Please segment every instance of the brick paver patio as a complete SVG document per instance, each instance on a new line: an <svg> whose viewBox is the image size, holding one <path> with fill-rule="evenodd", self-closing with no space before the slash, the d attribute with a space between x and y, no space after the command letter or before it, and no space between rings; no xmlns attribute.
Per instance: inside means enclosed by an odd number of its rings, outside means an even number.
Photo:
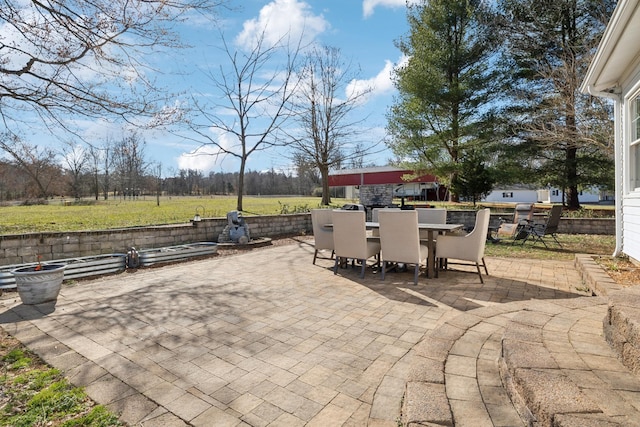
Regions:
<svg viewBox="0 0 640 427"><path fill-rule="evenodd" d="M364 280L359 280L359 269L340 270L338 275L332 274L333 260L319 260L312 266L313 248L307 240L298 244L262 249L227 257L217 257L125 273L64 286L56 306L22 306L17 297L4 298L0 325L55 367L62 369L75 384L84 386L91 397L119 412L124 422L146 426L397 426L405 385L411 370L409 352L427 333L462 312L514 301L579 298L580 278L571 261L487 259L490 275L482 286L475 274L444 272L435 280L421 276L419 285L412 285L412 273L389 273L384 283L369 270Z"/></svg>

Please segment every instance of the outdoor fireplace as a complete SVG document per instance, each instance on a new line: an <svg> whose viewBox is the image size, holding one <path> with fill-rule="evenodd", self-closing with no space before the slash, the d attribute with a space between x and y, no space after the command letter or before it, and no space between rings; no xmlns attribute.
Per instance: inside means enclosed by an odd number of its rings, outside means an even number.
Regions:
<svg viewBox="0 0 640 427"><path fill-rule="evenodd" d="M367 213L367 220L371 220L371 213L374 208L382 208L392 206L393 200L393 185L364 185L360 187L360 203L365 206Z"/></svg>

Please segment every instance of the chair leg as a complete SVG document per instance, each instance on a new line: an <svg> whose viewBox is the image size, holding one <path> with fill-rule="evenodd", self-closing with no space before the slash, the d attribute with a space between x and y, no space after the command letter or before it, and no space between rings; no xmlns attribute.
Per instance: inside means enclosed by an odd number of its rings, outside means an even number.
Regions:
<svg viewBox="0 0 640 427"><path fill-rule="evenodd" d="M543 236L539 236L539 240L543 243L546 249L548 249L548 245L546 243L543 238Z"/></svg>
<svg viewBox="0 0 640 427"><path fill-rule="evenodd" d="M484 281L482 277L480 266L480 264L476 262L477 271L480 279L481 283L484 284Z"/></svg>
<svg viewBox="0 0 640 427"><path fill-rule="evenodd" d="M533 234L535 239L533 243L533 245L538 242L542 242L546 249L548 249L548 246L544 240L544 236L545 236L543 232L536 232Z"/></svg>
<svg viewBox="0 0 640 427"><path fill-rule="evenodd" d="M387 261L382 261L381 277L381 281L382 279L384 282L385 277Z"/></svg>
<svg viewBox="0 0 640 427"><path fill-rule="evenodd" d="M415 265L414 278L414 285L417 285L418 283L419 271L420 263L418 263Z"/></svg>
<svg viewBox="0 0 640 427"><path fill-rule="evenodd" d="M362 259L362 264L360 278L363 279L365 275L366 263L366 259L364 259L363 261Z"/></svg>
<svg viewBox="0 0 640 427"><path fill-rule="evenodd" d="M312 263L314 266L317 258L318 251L316 248L314 252L313 263Z"/></svg>
<svg viewBox="0 0 640 427"><path fill-rule="evenodd" d="M485 260L484 256L483 258L482 256L482 263L485 270L486 275L489 275L487 267Z"/></svg>
<svg viewBox="0 0 640 427"><path fill-rule="evenodd" d="M339 260L340 257L336 256L334 264L334 275L338 274L337 273L338 268Z"/></svg>

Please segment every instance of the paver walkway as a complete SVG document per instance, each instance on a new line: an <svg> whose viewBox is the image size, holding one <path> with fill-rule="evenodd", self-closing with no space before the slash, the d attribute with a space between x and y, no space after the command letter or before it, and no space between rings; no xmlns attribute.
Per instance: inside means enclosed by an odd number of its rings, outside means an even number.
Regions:
<svg viewBox="0 0 640 427"><path fill-rule="evenodd" d="M359 280L359 270L344 269L337 276L332 273L333 260L319 260L312 266L313 248L308 242L292 245L261 249L229 257L219 257L135 271L64 286L55 309L49 306L24 306L15 298L1 300L0 325L55 367L62 369L74 384L85 386L90 397L117 410L126 423L145 426L390 426L397 426L405 385L410 373L409 352L428 332L464 311L515 301L578 298L581 280L571 261L487 259L490 275L482 286L475 274L445 272L432 281L422 277L417 287L412 284L412 273L390 273L384 282L368 271L364 280Z"/></svg>

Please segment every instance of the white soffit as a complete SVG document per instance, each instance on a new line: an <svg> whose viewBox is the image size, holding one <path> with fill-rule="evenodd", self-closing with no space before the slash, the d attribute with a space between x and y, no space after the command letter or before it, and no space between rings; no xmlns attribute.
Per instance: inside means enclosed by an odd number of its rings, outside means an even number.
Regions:
<svg viewBox="0 0 640 427"><path fill-rule="evenodd" d="M622 83L628 77L640 56L640 13L639 0L621 0L618 4L606 29L595 56L589 68L581 89L596 95L601 92L618 92Z"/></svg>

